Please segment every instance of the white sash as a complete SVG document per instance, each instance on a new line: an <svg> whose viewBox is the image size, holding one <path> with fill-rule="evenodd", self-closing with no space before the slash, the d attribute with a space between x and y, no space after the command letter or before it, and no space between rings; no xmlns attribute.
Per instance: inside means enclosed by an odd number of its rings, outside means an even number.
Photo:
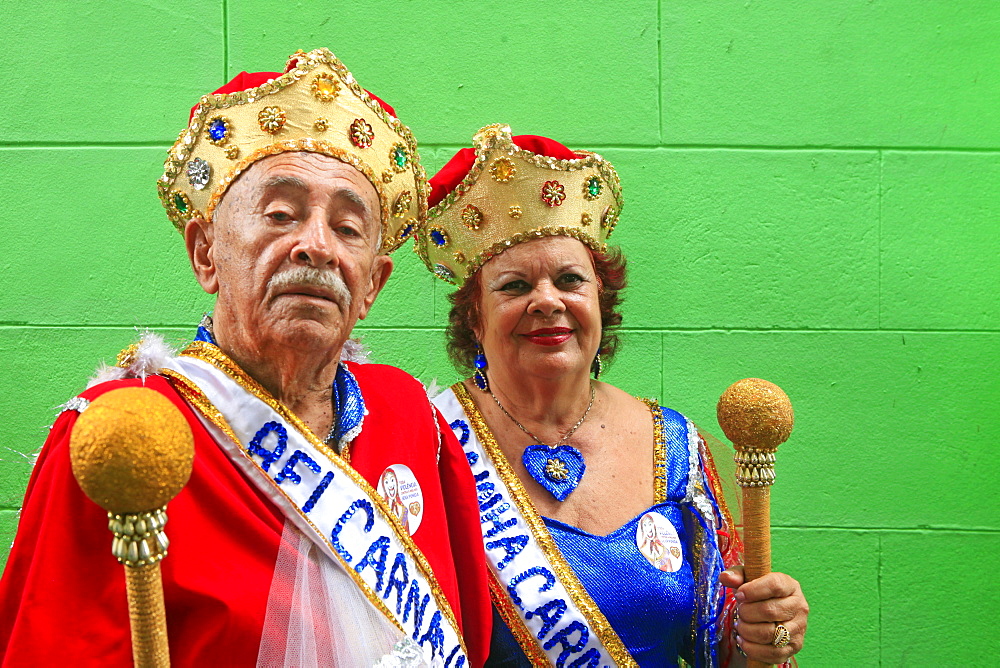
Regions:
<svg viewBox="0 0 1000 668"><path fill-rule="evenodd" d="M536 662L546 660L552 665L609 666L636 666L635 662L604 616L582 586L558 549L519 481L500 452L484 421L460 383L437 397L434 402L461 441L477 484L484 548L495 580L493 590L497 607L528 657Z"/></svg>
<svg viewBox="0 0 1000 668"><path fill-rule="evenodd" d="M203 414L203 421L226 453L256 487L278 506L287 518L331 560L352 578L367 600L386 620L419 644L429 665L457 668L467 665L466 651L459 634L457 622L423 555L369 484L341 458L317 439L301 421L240 371L213 346L196 342L184 355L168 360L162 373L175 379L178 391Z"/></svg>

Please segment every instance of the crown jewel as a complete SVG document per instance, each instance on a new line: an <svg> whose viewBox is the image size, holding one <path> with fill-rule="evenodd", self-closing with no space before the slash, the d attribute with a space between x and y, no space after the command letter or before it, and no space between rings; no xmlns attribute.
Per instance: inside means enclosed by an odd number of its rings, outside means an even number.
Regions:
<svg viewBox="0 0 1000 668"><path fill-rule="evenodd" d="M419 160L416 144L410 130L359 85L345 66L325 47L306 53L300 51L290 57L286 71L258 86L231 93L203 95L188 124L168 153L158 187L160 199L175 227L181 232L189 219L199 216L210 221L216 207L233 181L259 159L282 152L302 151L326 154L353 166L364 174L379 194L383 234L382 253L394 251L413 233L426 210L426 176Z"/></svg>
<svg viewBox="0 0 1000 668"><path fill-rule="evenodd" d="M557 159L520 148L514 141L508 125L494 124L483 128L474 136L475 161L465 178L437 204L429 209L416 240L416 250L430 270L442 279L460 285L489 259L517 243L545 236L562 235L574 237L595 250L604 250L616 223L623 204L619 179L612 165L597 154L577 150L575 159Z"/></svg>

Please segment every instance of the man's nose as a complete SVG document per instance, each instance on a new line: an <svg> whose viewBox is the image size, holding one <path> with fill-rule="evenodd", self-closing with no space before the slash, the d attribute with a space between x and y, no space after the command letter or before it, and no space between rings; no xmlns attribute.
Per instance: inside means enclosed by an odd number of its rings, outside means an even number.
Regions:
<svg viewBox="0 0 1000 668"><path fill-rule="evenodd" d="M292 261L299 263L303 263L316 268L323 268L336 263L338 256L337 239L324 218L317 213L312 215L301 223L295 231L296 236L292 251Z"/></svg>

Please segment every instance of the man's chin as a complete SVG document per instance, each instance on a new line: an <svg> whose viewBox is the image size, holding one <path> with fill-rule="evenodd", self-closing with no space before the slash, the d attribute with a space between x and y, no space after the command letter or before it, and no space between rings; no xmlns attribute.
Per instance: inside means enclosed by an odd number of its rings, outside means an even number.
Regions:
<svg viewBox="0 0 1000 668"><path fill-rule="evenodd" d="M332 313L327 308L319 312L308 312L292 316L286 316L274 324L268 338L276 344L288 347L306 348L329 347L334 346L338 348L346 341L353 327L353 323L348 327L335 305Z"/></svg>

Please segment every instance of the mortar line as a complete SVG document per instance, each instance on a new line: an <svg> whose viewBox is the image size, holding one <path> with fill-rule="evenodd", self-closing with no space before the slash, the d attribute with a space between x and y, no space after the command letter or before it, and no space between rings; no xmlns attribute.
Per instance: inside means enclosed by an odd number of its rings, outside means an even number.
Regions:
<svg viewBox="0 0 1000 668"><path fill-rule="evenodd" d="M974 334L1000 334L999 329L902 329L842 328L752 328L738 327L730 328L708 327L638 327L622 328L618 331L624 334L633 333L656 333L660 334L681 333L763 333L786 334ZM93 324L71 323L30 323L15 321L0 322L0 329L189 329L193 331L196 327L198 318L188 322L136 324L124 323L101 323ZM358 335L367 332L443 331L445 326L437 325L366 325L355 330Z"/></svg>
<svg viewBox="0 0 1000 668"><path fill-rule="evenodd" d="M1000 534L1000 528L989 528L981 527L977 528L934 526L908 527L874 526L830 525L817 524L801 525L777 524L772 522L772 528L804 530L834 530L864 532L872 532L881 535L887 533L953 533L987 535Z"/></svg>
<svg viewBox="0 0 1000 668"><path fill-rule="evenodd" d="M883 257L882 234L882 208L884 173L884 151L879 150L879 166L877 192L877 247L878 255L877 264L878 268L877 287L877 296L878 314L877 319L878 329L882 330L882 298L883 294L882 287L883 283L882 270Z"/></svg>
<svg viewBox="0 0 1000 668"><path fill-rule="evenodd" d="M0 150L64 149L96 149L113 148L124 149L147 148L158 148L169 149L173 144L158 140L127 142L108 141L104 142L91 140L84 142L65 141L61 142L46 141L12 142L0 142Z"/></svg>
<svg viewBox="0 0 1000 668"><path fill-rule="evenodd" d="M663 102L664 86L663 82L662 61L662 0L657 0L657 72L658 76L657 99L658 137L658 144L663 144L664 129L663 112L664 114Z"/></svg>
<svg viewBox="0 0 1000 668"><path fill-rule="evenodd" d="M672 150L715 151L719 150L757 152L869 152L886 151L920 153L960 153L992 155L1000 153L1000 148L924 147L805 145L747 145L725 144L620 144L591 144L588 149L597 152L612 150ZM68 140L59 141L37 140L13 141L0 141L0 150L14 150L44 148L67 149L94 148L145 148L149 147L170 148L173 143L160 140L134 141ZM440 144L428 142L419 144L422 150L447 149L456 151L466 146L458 144ZM223 48L228 49L228 43Z"/></svg>
<svg viewBox="0 0 1000 668"><path fill-rule="evenodd" d="M222 20L223 42L223 65L224 69L222 81L229 81L229 23L228 0L222 0Z"/></svg>
<svg viewBox="0 0 1000 668"><path fill-rule="evenodd" d="M956 153L991 154L1000 153L1000 147L946 147L912 146L860 145L825 145L752 144L670 143L651 144L627 143L589 144L589 150L595 151L625 149L646 149L650 150L663 149L757 151L767 151L864 152L888 151L930 153ZM439 149L458 150L466 147L460 144L427 142L421 142L419 146L423 149Z"/></svg>
<svg viewBox="0 0 1000 668"><path fill-rule="evenodd" d="M883 563L882 540L882 535L878 533L878 541L877 545L878 555L877 580L877 585L878 629L879 666L882 665L883 644L882 643L882 631L883 623L882 616L883 612L882 601L882 577Z"/></svg>
<svg viewBox="0 0 1000 668"><path fill-rule="evenodd" d="M665 361L665 355L664 351L665 341L665 337L661 334L659 337L659 353L660 383L660 390L658 399L661 401L665 401L666 371L664 367Z"/></svg>

